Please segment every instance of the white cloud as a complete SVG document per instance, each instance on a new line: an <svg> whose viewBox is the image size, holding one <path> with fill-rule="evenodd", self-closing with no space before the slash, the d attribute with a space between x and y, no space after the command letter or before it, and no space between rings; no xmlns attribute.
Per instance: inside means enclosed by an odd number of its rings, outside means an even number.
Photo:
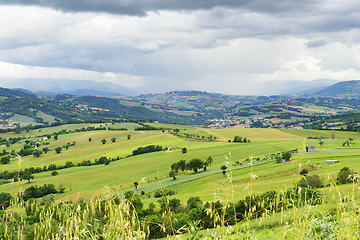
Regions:
<svg viewBox="0 0 360 240"><path fill-rule="evenodd" d="M115 83L122 86L130 88L135 88L143 86L143 81L142 77L129 75L120 73L106 72L100 72L84 70L77 69L61 68L42 67L21 65L4 62L0 62L0 76L3 78L9 78L32 79L42 79L46 80L57 79L82 80L91 80L101 82L110 82Z"/></svg>
<svg viewBox="0 0 360 240"><path fill-rule="evenodd" d="M240 89L242 93L250 92L255 93L259 82L274 81L328 79L347 80L360 78L360 33L359 29L360 17L357 10L360 4L349 0L340 5L334 1L328 0L311 6L305 3L299 7L275 5L272 11L262 8L269 3L257 1L236 8L224 7L189 7L187 11L165 6L157 12L150 11L144 16L133 16L91 12L84 12L79 9L75 12L62 12L50 8L1 5L0 12L2 19L0 23L0 77L22 78L61 79L109 81L131 88L145 87L149 91L184 89L195 89L234 93ZM291 12L281 11L282 8L291 9Z"/></svg>

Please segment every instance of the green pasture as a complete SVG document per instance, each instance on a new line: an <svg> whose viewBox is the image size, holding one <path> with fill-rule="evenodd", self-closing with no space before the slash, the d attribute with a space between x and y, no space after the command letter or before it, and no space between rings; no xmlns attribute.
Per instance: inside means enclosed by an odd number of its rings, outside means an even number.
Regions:
<svg viewBox="0 0 360 240"><path fill-rule="evenodd" d="M37 111L36 116L43 119L45 123L46 122L47 122L51 124L52 123L56 122L55 117L52 116L45 113L41 111Z"/></svg>
<svg viewBox="0 0 360 240"><path fill-rule="evenodd" d="M346 139L351 138L356 139L360 139L360 133L358 132L337 131L331 130L320 130L300 129L282 129L278 131L280 131L298 136L306 138L309 137L324 137L330 139L332 139L332 135L333 135L335 139Z"/></svg>
<svg viewBox="0 0 360 240"><path fill-rule="evenodd" d="M185 201L193 195L200 196L203 201L212 201L218 198L236 201L243 198L247 195L252 194L260 194L269 190L283 191L292 187L301 180L302 176L298 173L305 168L309 170L309 175L319 175L324 182L325 186L329 184L334 185L336 181L337 175L341 168L346 167L353 169L357 172L360 171L360 151L355 152L345 153L343 157L337 153L324 153L324 158L318 158L319 154L317 154L311 158L303 158L301 154L294 156L293 160L289 162L279 164L274 162L234 170L227 171L226 175L219 173L169 187L169 189L175 190L177 193L175 197ZM352 184L335 186L344 194L348 194L352 189ZM334 159L338 159L340 163L325 165L323 159ZM320 189L325 193L329 188L325 188ZM355 191L358 193L358 186ZM334 191L334 195L339 193ZM253 178L250 176L256 176Z"/></svg>
<svg viewBox="0 0 360 240"><path fill-rule="evenodd" d="M172 124L155 123L148 123L146 124L157 128L174 129L178 129L182 131L185 130L194 130L195 128L194 126L188 125Z"/></svg>
<svg viewBox="0 0 360 240"><path fill-rule="evenodd" d="M35 119L27 116L25 116L18 114L14 114L14 116L13 116L8 120L11 120L12 123L19 123L22 125L20 126L32 124L33 125L37 125L40 123L37 123Z"/></svg>
<svg viewBox="0 0 360 240"><path fill-rule="evenodd" d="M191 196L199 196L204 201L211 201L217 198L238 200L250 193L259 194L271 189L280 191L293 186L300 179L299 172L301 168L309 168L310 173L320 175L326 184L331 183L331 179L335 179L340 168L346 166L359 171L360 145L356 133L348 132L334 132L338 137L323 140L324 144L320 147L318 139L306 139L308 135L314 136L331 133L331 131L301 130L255 129L192 129L187 131L201 135L208 134L219 137L220 141L207 142L199 141L190 141L159 130L153 131L132 131L138 124L130 123L108 123L107 127L131 129L127 131L106 130L74 133L59 135L58 141L50 138L48 147L52 150L57 147L76 142L75 146L70 146L68 150L64 149L59 155L52 151L37 158L33 156L23 157L19 166L17 158L12 159L10 164L0 165L2 171L7 170L11 171L23 168L48 166L50 164L63 165L68 161L76 163L86 160L93 160L103 156L112 158L129 156L138 147L150 145L160 145L173 148L172 152L164 151L133 156L112 162L108 166L100 165L88 167L77 167L59 170L59 176L51 176L51 172L46 172L34 174L35 178L31 183L23 183L5 184L0 186L0 192L4 191L13 193L33 185L53 184L57 186L61 185L65 187L65 193L55 195L59 199L74 200L78 198L86 199L90 195L103 193L108 188L117 191L124 191L132 189L135 181L139 182L141 188L146 194L153 191L152 183L160 181L160 186L167 186L176 191L175 197L185 201ZM175 181L168 178L171 164L183 160L189 160L195 158L206 160L210 155L215 160L206 173L199 172L194 179L178 177ZM294 155L291 162L279 164L272 162L261 164L251 167L247 163L241 167L232 165L237 161L242 161L248 158L252 159L257 165L256 157L264 157L269 154L297 148L300 152ZM73 124L25 132L31 141L37 135L49 134L63 130L72 130L90 126L105 126L105 124ZM226 139L232 139L236 134L250 139L251 143L229 143ZM343 140L350 137L354 139L355 145L348 147L342 147ZM315 145L318 151L314 153L305 153L305 145ZM9 147L8 152L12 149L20 150L26 140L21 141ZM332 165L323 165L326 159L338 159L341 163ZM224 177L220 171L221 165L228 165L228 171ZM187 148L187 154L180 153L182 146ZM152 202L154 198L146 198L144 202ZM101 139L107 139L106 145L101 143ZM348 192L346 187L342 186L344 193ZM186 175L194 174L189 172L180 173ZM116 138L116 142L111 142L111 138ZM14 133L6 133L1 136L10 135ZM127 140L127 135L131 135L131 139ZM171 125L171 128L178 125Z"/></svg>
<svg viewBox="0 0 360 240"><path fill-rule="evenodd" d="M108 127L116 129L122 128L126 128L129 130L134 130L134 128L141 126L135 123L113 123L115 124L109 123L81 123L79 124L68 124L59 126L49 127L39 129L31 130L28 131L24 130L20 133L11 132L5 133L0 133L0 137L3 138L12 138L16 137L33 138L44 135L51 134L62 131L62 130L73 131L77 129L80 129L90 127Z"/></svg>
<svg viewBox="0 0 360 240"><path fill-rule="evenodd" d="M207 129L203 131L205 131L217 137L218 137L218 139L227 141L228 139L233 140L234 136L238 135L242 137L245 137L249 139L253 142L262 141L268 141L291 140L300 140L304 138L302 136L298 136L294 134L281 131L277 129L271 129L263 128L265 129L251 128L231 128L229 129Z"/></svg>

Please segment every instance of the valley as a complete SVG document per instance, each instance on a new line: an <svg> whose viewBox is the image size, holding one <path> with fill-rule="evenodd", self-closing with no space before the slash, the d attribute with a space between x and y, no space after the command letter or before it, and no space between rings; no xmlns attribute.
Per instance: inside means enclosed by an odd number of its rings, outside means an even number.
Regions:
<svg viewBox="0 0 360 240"><path fill-rule="evenodd" d="M186 206L189 199L194 196L198 197L204 205L207 202L235 203L249 196L258 196L269 191L282 192L293 188L305 177L299 173L307 168L309 176L318 175L323 185L318 190L324 197L324 202L321 207L330 206L337 202L338 195L358 198L358 192L353 190L357 183L338 184L337 175L341 168L347 167L357 172L360 158L359 132L324 130L239 128L234 129L216 129L202 128L185 125L171 125L156 123L148 123L153 127L164 130L134 130L143 126L137 123L87 123L66 125L14 132L0 133L2 139L21 138L17 142L8 146L3 145L0 150L11 153L10 163L1 165L0 177L5 172L15 172L21 175L30 170L34 179L27 180L23 176L17 181L1 178L0 192L5 192L15 196L29 188L52 184L59 192L37 200L40 202L52 201L56 204L63 203L76 203L112 194L118 195L122 198L130 193L144 205L138 210L140 215L148 208L154 208L154 217L162 207L156 193L165 189L175 195L164 197L170 201L179 201L177 207L181 209ZM201 166L197 173L190 170L178 171L175 178L169 176L172 164L182 160L200 159L204 162L210 155L213 161L204 172ZM40 156L31 155L25 156L15 155L25 146L35 147L34 143L44 136L48 136L46 140L41 140L34 151L42 151ZM162 146L162 151L133 155L133 150L150 145ZM276 156L291 149L298 149L298 153L294 153L289 162L277 163ZM248 142L232 142L235 136L247 137ZM304 148L309 145L316 146L316 152L307 153ZM268 222L281 228L282 223L264 219L265 227ZM336 159L340 163L327 165L324 160ZM182 136L200 136L199 141ZM172 217L177 218L179 210L173 210ZM343 144L351 138L350 146ZM164 236L156 230L157 234L151 236ZM60 153L56 153L55 149L61 147ZM99 162L104 157L110 161ZM216 140L207 140L210 135ZM44 147L49 149L45 154ZM182 148L187 148L184 154ZM226 166L225 172L221 169Z"/></svg>

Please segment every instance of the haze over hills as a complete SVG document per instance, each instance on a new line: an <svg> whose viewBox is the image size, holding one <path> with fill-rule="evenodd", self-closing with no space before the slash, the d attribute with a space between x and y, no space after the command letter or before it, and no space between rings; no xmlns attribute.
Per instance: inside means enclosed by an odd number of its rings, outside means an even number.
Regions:
<svg viewBox="0 0 360 240"><path fill-rule="evenodd" d="M52 94L68 94L82 96L88 95L107 96L137 96L141 94L155 94L163 92L174 91L192 90L212 92L219 92L219 91L208 89L204 86L193 88L188 88L185 86L174 89L167 86L159 86L157 87L145 85L134 88L127 87L111 82L102 82L90 80L49 79L35 79L31 78L27 79L7 78L0 78L1 86L8 88L21 88L30 90L39 94L51 95ZM287 95L317 91L338 82L338 81L326 79L319 79L321 80L307 81L268 81L264 82L260 81L250 85L245 85L241 87L235 95L262 95L266 96L275 95Z"/></svg>

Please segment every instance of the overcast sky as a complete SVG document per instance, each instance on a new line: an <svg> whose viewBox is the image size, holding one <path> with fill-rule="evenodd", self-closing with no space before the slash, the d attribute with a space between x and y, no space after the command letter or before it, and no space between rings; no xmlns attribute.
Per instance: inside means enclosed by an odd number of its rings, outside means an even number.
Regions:
<svg viewBox="0 0 360 240"><path fill-rule="evenodd" d="M141 89L148 92L160 92L170 90L192 89L233 94L258 94L258 85L278 81L330 79L342 81L356 79L360 79L360 0L322 0L318 1L296 0L86 0L0 0L0 86L9 86L9 79L42 79L48 83L59 79L76 80L87 80L116 83L129 89Z"/></svg>

